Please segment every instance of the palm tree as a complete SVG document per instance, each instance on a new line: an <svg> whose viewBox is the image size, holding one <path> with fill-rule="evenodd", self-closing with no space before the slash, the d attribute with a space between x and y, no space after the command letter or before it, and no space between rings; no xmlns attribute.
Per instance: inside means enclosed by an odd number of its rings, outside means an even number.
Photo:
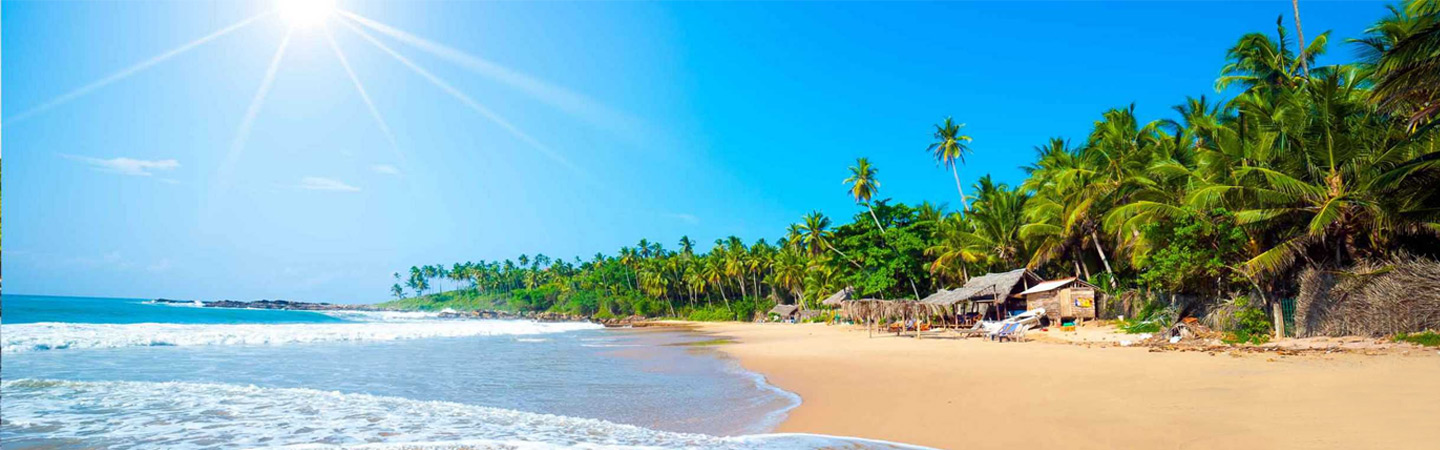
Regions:
<svg viewBox="0 0 1440 450"><path fill-rule="evenodd" d="M687 236L682 236L679 242L680 251L682 255L693 256L694 246L694 242Z"/></svg>
<svg viewBox="0 0 1440 450"><path fill-rule="evenodd" d="M796 299L797 304L805 305L804 285L807 265L805 258L796 250L792 248L786 248L778 251L774 264L776 285L785 289Z"/></svg>
<svg viewBox="0 0 1440 450"><path fill-rule="evenodd" d="M928 149L939 163L944 165L952 170L952 174L964 209L969 209L969 205L963 190L962 185L958 176L957 159L961 165L965 163L965 154L972 152L968 145L972 140L971 136L959 134L965 124L956 124L951 117L947 117L941 124L934 125L935 129L934 136L935 142L930 145Z"/></svg>
<svg viewBox="0 0 1440 450"><path fill-rule="evenodd" d="M834 247L830 240L833 234L829 229L832 221L819 211L813 211L802 218L803 224L799 226L803 246L812 258L818 257L827 249L836 253L856 267L862 267L859 263L848 257L845 253Z"/></svg>
<svg viewBox="0 0 1440 450"><path fill-rule="evenodd" d="M1428 121L1440 112L1440 73L1440 53L1434 49L1440 48L1440 3L1432 0L1411 0L1404 9L1391 8L1391 15L1367 30L1367 37L1357 41L1362 47L1362 60L1373 72L1375 86L1371 93L1372 99L1385 111L1397 112L1407 116L1410 129Z"/></svg>
<svg viewBox="0 0 1440 450"><path fill-rule="evenodd" d="M1301 23L1298 0L1292 0L1292 4L1296 31L1299 42L1304 43L1305 40ZM1305 76L1309 77L1309 68L1306 56L1306 53L1303 48L1299 58L1302 70Z"/></svg>
<svg viewBox="0 0 1440 450"><path fill-rule="evenodd" d="M725 291L723 282L727 275L723 258L723 250L717 242L717 246L706 259L704 267L703 277L720 291L722 298L725 302L727 310L731 308L728 300L728 296Z"/></svg>
<svg viewBox="0 0 1440 450"><path fill-rule="evenodd" d="M849 168L851 176L842 182L850 185L849 192L856 202L865 205L878 228L884 235L885 229L878 219L870 202L872 198L878 191L880 185L875 176L877 172L870 164L867 158L857 158L856 165Z"/></svg>

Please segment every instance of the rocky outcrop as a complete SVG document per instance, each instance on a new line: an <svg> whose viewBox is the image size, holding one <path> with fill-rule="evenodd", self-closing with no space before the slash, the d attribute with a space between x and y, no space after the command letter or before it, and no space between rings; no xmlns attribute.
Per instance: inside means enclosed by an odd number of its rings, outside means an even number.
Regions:
<svg viewBox="0 0 1440 450"><path fill-rule="evenodd" d="M513 313L505 311L476 310L474 311L448 311L440 313L439 317L443 319L500 319L523 320L533 320L541 322L563 322L594 321L586 316L552 312L531 312Z"/></svg>
<svg viewBox="0 0 1440 450"><path fill-rule="evenodd" d="M267 300L247 301L224 300L212 301L200 301L202 307L284 310L319 311L378 311L382 310L369 305L358 305L302 302L283 300ZM163 299L155 299L153 303L186 304L193 304L197 301Z"/></svg>

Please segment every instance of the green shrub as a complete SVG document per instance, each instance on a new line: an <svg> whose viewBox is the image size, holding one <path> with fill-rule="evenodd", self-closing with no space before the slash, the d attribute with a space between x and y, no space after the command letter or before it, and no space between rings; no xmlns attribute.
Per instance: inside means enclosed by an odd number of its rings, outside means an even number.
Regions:
<svg viewBox="0 0 1440 450"><path fill-rule="evenodd" d="M727 321L734 320L734 313L723 305L711 305L709 306L696 308L689 312L686 318L692 321L712 322L715 321Z"/></svg>
<svg viewBox="0 0 1440 450"><path fill-rule="evenodd" d="M1158 321L1152 320L1146 320L1126 319L1118 322L1117 329L1125 333L1133 334L1152 333L1157 333L1161 331L1163 327Z"/></svg>
<svg viewBox="0 0 1440 450"><path fill-rule="evenodd" d="M1399 333L1392 338L1396 342L1408 342L1424 346L1435 347L1440 346L1440 333L1431 330L1415 333Z"/></svg>
<svg viewBox="0 0 1440 450"><path fill-rule="evenodd" d="M1240 343L1263 344L1269 341L1272 332L1271 323L1267 314L1260 308L1251 306L1248 297L1240 297L1235 300L1236 309L1233 322L1235 328L1227 334L1223 341L1232 344Z"/></svg>
<svg viewBox="0 0 1440 450"><path fill-rule="evenodd" d="M1117 327L1120 331L1131 334L1152 333L1158 333L1177 321L1177 311L1166 303L1159 301L1150 301L1141 305L1140 310L1136 316L1124 320L1120 320Z"/></svg>

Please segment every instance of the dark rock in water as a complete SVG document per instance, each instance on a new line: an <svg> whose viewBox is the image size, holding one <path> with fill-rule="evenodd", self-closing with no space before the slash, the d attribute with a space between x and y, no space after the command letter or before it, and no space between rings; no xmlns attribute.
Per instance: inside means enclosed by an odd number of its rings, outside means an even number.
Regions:
<svg viewBox="0 0 1440 450"><path fill-rule="evenodd" d="M283 310L320 311L379 311L384 310L370 305L353 305L300 302L284 300L272 300L247 301L224 300L214 301L200 301L202 307ZM153 303L178 304L193 304L197 302L189 300L162 299L153 299Z"/></svg>
<svg viewBox="0 0 1440 450"><path fill-rule="evenodd" d="M493 319L516 320L533 320L541 322L562 322L593 321L588 316L551 312L529 312L515 313L504 311L480 310L472 311L446 311L439 314L439 318L452 319Z"/></svg>

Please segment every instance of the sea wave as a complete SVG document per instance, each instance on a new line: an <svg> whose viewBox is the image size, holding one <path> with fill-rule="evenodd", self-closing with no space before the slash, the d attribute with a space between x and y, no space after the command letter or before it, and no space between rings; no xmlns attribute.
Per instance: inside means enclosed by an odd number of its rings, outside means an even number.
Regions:
<svg viewBox="0 0 1440 450"><path fill-rule="evenodd" d="M0 382L5 400L5 419L0 426L0 434L29 443L47 441L108 448L247 448L297 446L301 448L451 449L462 448L685 448L708 449L845 448L909 449L918 447L881 441L805 434L776 434L727 437L659 431L604 421L454 403L306 389L177 382L75 381L20 379Z"/></svg>
<svg viewBox="0 0 1440 450"><path fill-rule="evenodd" d="M598 324L579 322L540 322L513 320L463 320L447 321L426 321L283 324L174 324L152 323L126 324L38 323L0 325L1 350L5 353L63 349L161 346L250 345L276 345L319 342L378 341L440 337L456 337L547 334L601 328Z"/></svg>
<svg viewBox="0 0 1440 450"><path fill-rule="evenodd" d="M425 320L435 319L440 316L440 312L413 311L362 311L337 310L333 311L316 311L322 314L346 320L364 322L395 322Z"/></svg>

